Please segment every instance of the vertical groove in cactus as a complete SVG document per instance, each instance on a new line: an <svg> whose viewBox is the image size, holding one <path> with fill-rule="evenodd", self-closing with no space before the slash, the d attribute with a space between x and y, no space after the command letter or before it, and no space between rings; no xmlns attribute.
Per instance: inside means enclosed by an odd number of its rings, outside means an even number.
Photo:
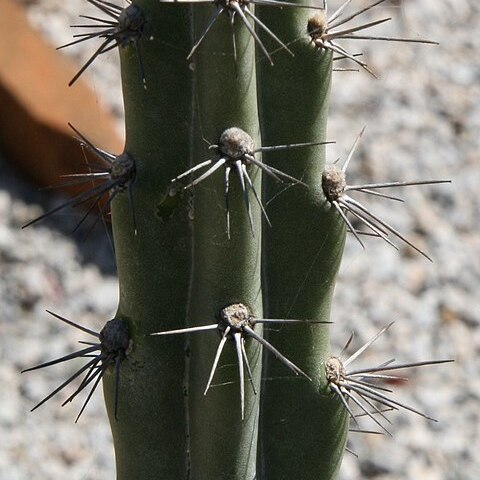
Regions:
<svg viewBox="0 0 480 480"><path fill-rule="evenodd" d="M229 241L227 233L224 193L225 188L224 177L225 165L193 188L193 275L191 279L188 318L190 326L214 323L221 308L233 303L243 302L257 318L262 316L262 297L260 281L261 253L261 212L255 201L251 201L254 236L252 234L239 175L233 170L230 176L229 203L231 230ZM189 399L191 478L196 480L220 478L231 480L253 479L255 475L256 445L259 400L248 383L245 384L245 408L244 421L241 417L239 376L233 340L227 341L211 387L205 396L204 392L221 336L217 332L194 333L190 337L190 384ZM257 108L254 48L248 31L240 24L236 26L237 68L234 64L231 25L227 15L222 13L192 57L195 76L195 94L196 108L193 164L220 158L218 150L209 150L205 140L217 145L223 131L232 127L237 127L247 132L256 145L260 145ZM259 392L261 366L261 351L257 343L247 340L246 348L252 367L255 386ZM196 6L194 12L195 40L203 33L216 7L210 6ZM261 175L256 167L247 167L256 190L261 196ZM261 334L261 327L255 330Z"/></svg>
<svg viewBox="0 0 480 480"><path fill-rule="evenodd" d="M126 117L126 151L135 159L137 173L133 188L133 198L137 221L137 235L133 230L128 195L118 195L113 203L112 216L120 289L120 304L116 315L129 323L134 347L121 368L118 420L114 418L114 382L111 374L104 385L107 407L113 432L118 480L145 479L184 479L186 459L186 418L183 406L184 338L172 338L167 343L148 336L151 332L185 326L191 254L187 198L179 193L170 197L170 181L179 170L188 166L190 155L190 112L192 100L192 75L180 52L188 50L190 43L188 7L177 5L160 5L155 1L137 2L144 12L149 33L155 40L141 39L140 46L149 82L146 91L139 77L134 45L121 49L122 76Z"/></svg>
<svg viewBox="0 0 480 480"><path fill-rule="evenodd" d="M331 300L345 240L345 227L326 201L321 188L321 180L325 162L325 146L266 156L267 162L308 184L309 188L283 188L266 177L265 190L272 227L264 232L264 285L266 314L272 318L288 318L329 320ZM259 479L334 479L339 469L347 435L348 419L343 408L325 389L324 362L329 355L328 325L266 331L267 338L311 377L312 383L296 378L285 378L285 371L267 355L264 360L259 462ZM258 84L262 137L265 144L316 141L325 141L332 63L332 55L328 52L319 55L310 43L305 29L311 12L301 9L291 9L285 12L259 7L256 13L284 40L300 39L289 46L296 55L293 59L279 52L273 68L260 61Z"/></svg>

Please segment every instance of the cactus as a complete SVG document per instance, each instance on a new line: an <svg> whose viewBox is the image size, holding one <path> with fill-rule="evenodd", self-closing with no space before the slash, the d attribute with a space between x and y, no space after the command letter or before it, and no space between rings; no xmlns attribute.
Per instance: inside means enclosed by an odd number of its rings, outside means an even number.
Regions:
<svg viewBox="0 0 480 480"><path fill-rule="evenodd" d="M60 320L98 339L75 353L26 370L34 370L79 357L95 356L35 407L44 403L82 374L84 378L65 404L90 387L79 417L102 378L114 440L118 479L229 479L233 480L336 479L350 429L370 433L359 425L367 416L385 433L388 410L401 408L427 416L385 394L378 381L397 379L396 370L446 362L441 360L396 364L391 362L351 371L347 367L389 327L385 328L347 359L330 354L329 335L332 296L348 230L364 248L361 235L375 236L395 247L389 233L429 258L400 232L347 194L354 191L393 201L400 198L382 193L385 188L440 183L445 180L388 181L380 184L349 185L344 174L355 150L358 138L341 168L326 164L326 127L332 72L339 57L374 74L363 59L338 44L344 38L435 43L424 40L366 36L357 34L389 19L350 25L353 20L380 4L382 0L347 14L348 0L329 17L326 4L261 0L168 1L138 0L124 8L103 0L87 0L106 17L87 17L89 30L67 45L99 39L101 45L70 82L71 86L93 61L108 49L119 46L126 117L126 142L124 152L114 155L94 145L74 128L77 137L106 167L73 174L67 181L86 185L84 191L60 207L30 221L27 226L65 207L88 204L91 212L105 194L109 194L97 217L98 221L110 204L120 287L120 302L116 315L99 334L55 314Z"/></svg>

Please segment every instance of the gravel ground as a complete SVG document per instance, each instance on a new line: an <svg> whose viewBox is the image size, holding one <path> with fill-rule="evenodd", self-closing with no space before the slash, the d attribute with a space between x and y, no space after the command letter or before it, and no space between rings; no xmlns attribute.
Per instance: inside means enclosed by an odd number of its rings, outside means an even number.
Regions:
<svg viewBox="0 0 480 480"><path fill-rule="evenodd" d="M417 370L406 385L395 385L398 397L439 419L436 424L412 414L398 413L392 416L394 437L352 434L351 448L360 456L346 455L341 472L341 480L372 478L379 480L478 480L480 476L480 436L477 429L480 422L480 297L475 290L480 280L480 234L476 223L480 218L479 186L480 116L480 2L476 0L407 0L388 3L382 10L397 17L395 22L376 31L390 35L429 38L441 41L438 47L372 42L361 47L370 66L381 75L377 81L365 73L337 72L334 77L328 138L338 140L329 150L330 161L344 157L361 128L368 127L349 169L351 183L451 178L453 185L404 189L405 205L395 204L382 199L364 200L383 218L391 222L434 258L432 264L405 247L398 253L377 239L367 239L365 252L349 237L334 303L333 350L338 353L352 329L357 333L354 342L359 346L393 319L397 323L365 356L363 364L379 363L394 356L400 362L455 357L456 364ZM27 411L75 368L67 365L19 376L21 369L76 349L77 334L45 313L46 308L96 329L114 315L118 297L113 258L101 227L84 241L81 234L71 236L75 218L52 219L22 231L19 226L61 200L37 192L11 169L5 159L0 159L0 303L1 307L0 392L0 480L103 479L114 478L113 452L108 424L100 393L96 395L78 424L73 423L80 404L60 408L55 399L31 414ZM85 1L46 0L27 3L31 20L56 45L70 41L69 23L74 23L79 11L89 14ZM97 92L120 119L122 113L115 52L94 63L90 77ZM85 62L91 49L64 50ZM355 8L369 2L353 0Z"/></svg>

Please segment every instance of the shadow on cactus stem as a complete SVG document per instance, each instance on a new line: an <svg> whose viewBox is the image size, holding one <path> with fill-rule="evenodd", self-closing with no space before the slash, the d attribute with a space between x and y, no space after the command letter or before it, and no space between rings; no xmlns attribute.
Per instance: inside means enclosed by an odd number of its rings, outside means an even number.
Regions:
<svg viewBox="0 0 480 480"><path fill-rule="evenodd" d="M127 325L120 319L115 319L108 321L99 333L78 324L47 310L48 313L61 321L82 331L96 338L96 342L78 341L86 347L72 353L50 361L22 370L22 373L44 368L78 358L91 359L63 383L31 409L32 412L45 403L81 375L85 374L80 384L73 393L63 402L62 407L70 402L93 382L92 386L75 421L77 422L84 411L104 374L110 366L114 366L115 384L115 393L114 406L115 417L117 420L121 364L132 348L132 343Z"/></svg>
<svg viewBox="0 0 480 480"><path fill-rule="evenodd" d="M430 261L433 261L424 251L417 247L397 230L372 212L359 202L351 197L347 192L358 192L402 203L403 199L376 191L388 188L451 183L451 180L436 180L377 183L358 185L348 185L346 181L346 171L366 127L364 127L352 146L342 167L338 168L335 164L328 165L322 175L322 188L327 200L337 211L344 221L350 231L355 237L361 246L365 248L364 244L360 238L360 234L369 234L382 239L398 251L398 247L387 237L391 233L418 252ZM370 232L358 231L349 220L344 210L352 215L368 228Z"/></svg>
<svg viewBox="0 0 480 480"><path fill-rule="evenodd" d="M168 335L201 332L209 330L218 330L222 336L217 349L211 370L204 393L206 395L211 386L223 349L228 339L234 340L239 374L241 411L242 421L244 418L245 391L244 382L244 364L254 393L256 394L249 362L245 347L245 342L247 338L256 340L297 376L300 375L311 381L310 377L262 337L254 331L255 324L328 324L332 322L309 320L279 319L258 319L254 318L247 307L240 303L227 305L219 311L217 323L202 326L152 333L151 336L163 336Z"/></svg>
<svg viewBox="0 0 480 480"><path fill-rule="evenodd" d="M348 401L353 402L360 410L364 416L367 416L388 435L392 436L389 430L376 418L378 414L386 423L391 423L385 415L386 411L402 409L412 412L434 422L437 420L404 403L398 401L391 396L392 390L378 385L378 381L407 381L407 378L391 375L390 372L412 368L453 362L453 360L436 360L399 364L395 364L393 358L377 366L352 370L348 369L349 365L361 355L383 334L395 323L391 323L383 328L372 338L345 360L341 360L353 339L353 333L349 338L344 348L338 357L334 356L329 357L325 363L325 374L329 388L340 400L349 414L351 419L362 433L358 421ZM376 406L381 404L383 408Z"/></svg>
<svg viewBox="0 0 480 480"><path fill-rule="evenodd" d="M105 39L102 43L70 81L68 85L72 86L84 72L95 60L100 55L118 47L123 48L131 44L134 46L139 70L144 88L147 88L145 74L139 46L139 41L144 35L145 19L142 10L136 5L130 4L124 8L104 0L85 0L89 3L97 8L110 18L102 18L85 15L80 15L81 18L95 22L90 24L81 24L71 25L72 28L81 28L86 29L86 33L80 33L72 36L77 39L57 48L57 50L72 46L85 41L96 39Z"/></svg>
<svg viewBox="0 0 480 480"><path fill-rule="evenodd" d="M209 149L216 150L220 159L209 159L196 165L190 169L176 177L172 182L176 182L193 173L208 166L211 167L184 188L185 190L197 185L212 175L215 171L224 166L224 191L226 211L227 235L230 239L230 221L229 198L230 174L233 168L238 175L243 193L252 233L254 236L254 230L249 197L249 189L252 191L269 226L271 225L268 215L262 202L255 189L247 168L248 166L253 165L259 168L266 174L280 182L287 180L294 184L307 185L301 181L274 168L255 158L255 154L270 151L278 151L329 144L335 142L313 142L261 147L255 148L253 140L249 134L237 127L232 127L227 129L221 134L218 144L210 145Z"/></svg>
<svg viewBox="0 0 480 480"><path fill-rule="evenodd" d="M86 212L76 226L74 232L78 229L95 209L99 209L97 215L87 232L87 236L101 218L102 219L117 194L127 190L131 212L134 234L137 235L136 219L133 198L133 186L136 174L135 163L131 155L126 152L116 156L95 146L74 127L70 123L69 125L78 136L80 145L94 154L101 164L94 164L86 162L87 173L70 174L61 176L72 180L45 188L50 189L62 188L67 186L92 184L91 188L81 192L66 202L50 210L22 226L24 228L36 223L55 213L68 207L76 207L88 203L89 205ZM108 194L107 198L102 206L100 206L102 199Z"/></svg>

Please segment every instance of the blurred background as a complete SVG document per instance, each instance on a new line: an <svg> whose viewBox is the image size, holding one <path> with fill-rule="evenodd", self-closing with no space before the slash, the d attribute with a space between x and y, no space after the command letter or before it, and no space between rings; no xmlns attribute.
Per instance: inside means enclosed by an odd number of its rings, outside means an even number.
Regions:
<svg viewBox="0 0 480 480"><path fill-rule="evenodd" d="M363 72L335 72L332 89L328 139L338 142L328 148L329 162L345 156L364 124L368 127L349 168L350 183L443 179L452 179L451 185L404 188L400 193L406 204L396 204L380 198L360 199L433 257L433 265L408 247L397 252L379 239L365 239L367 249L363 251L353 237L349 236L333 307L332 354L340 351L351 331L355 331L352 352L390 321L396 324L358 361L357 366L379 364L393 357L399 362L454 358L454 364L412 371L408 384L395 384L396 397L440 420L437 424L405 411L391 414L393 437L351 433L350 447L359 457L346 453L340 476L341 480L373 478L379 480L478 480L480 476L480 293L480 201L480 2L476 0L388 0L366 18L394 17L392 21L373 30L374 34L438 40L440 47L372 41L347 44L350 51L363 51L378 80ZM119 154L123 143L123 115L117 51L100 56L71 89L65 85L96 48L95 40L56 52L54 48L72 41L71 24L79 23L78 14L99 15L85 0L0 0L0 123L0 480L50 479L91 480L114 478L114 452L100 388L77 425L74 421L82 401L60 407L68 392L59 395L31 414L29 410L79 367L75 362L20 375L22 369L77 350L82 335L45 313L46 308L97 331L115 314L118 296L114 258L105 230L101 222L85 239L85 228L72 233L83 212L67 209L24 230L20 226L67 200L64 195L38 188L57 183L59 174L73 172L83 156L67 125L69 121L99 146ZM349 8L352 12L373 2L353 0ZM329 7L332 12L341 2L330 0Z"/></svg>

